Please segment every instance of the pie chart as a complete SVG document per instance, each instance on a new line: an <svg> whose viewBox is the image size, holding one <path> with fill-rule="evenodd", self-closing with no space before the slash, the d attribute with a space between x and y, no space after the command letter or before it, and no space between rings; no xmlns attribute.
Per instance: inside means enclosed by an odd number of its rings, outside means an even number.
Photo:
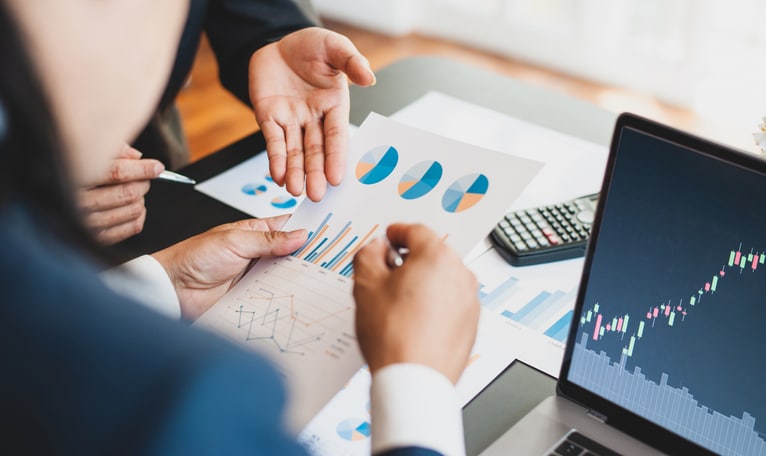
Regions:
<svg viewBox="0 0 766 456"><path fill-rule="evenodd" d="M395 147L387 145L384 145L373 148L364 154L357 164L355 171L356 178L363 184L368 185L376 184L390 175L398 163L399 154Z"/></svg>
<svg viewBox="0 0 766 456"><path fill-rule="evenodd" d="M481 200L488 190L489 182L485 175L476 173L465 176L457 180L446 190L442 200L442 206L445 211L453 213L461 212L470 208L476 204Z"/></svg>
<svg viewBox="0 0 766 456"><path fill-rule="evenodd" d="M341 438L348 441L358 441L368 439L371 434L371 427L369 422L365 420L352 418L345 420L338 424L336 431Z"/></svg>
<svg viewBox="0 0 766 456"><path fill-rule="evenodd" d="M293 207L297 205L297 201L295 198L283 196L279 196L272 199L271 201L271 205L276 208L283 209L288 209Z"/></svg>
<svg viewBox="0 0 766 456"><path fill-rule="evenodd" d="M436 161L423 161L411 167L404 175L400 181L398 187L398 191L401 197L408 200L420 198L432 190L437 185L441 178L443 170L441 164Z"/></svg>
<svg viewBox="0 0 766 456"><path fill-rule="evenodd" d="M241 189L242 192L248 195L258 195L266 192L269 189L263 184L259 184L249 183L244 185Z"/></svg>

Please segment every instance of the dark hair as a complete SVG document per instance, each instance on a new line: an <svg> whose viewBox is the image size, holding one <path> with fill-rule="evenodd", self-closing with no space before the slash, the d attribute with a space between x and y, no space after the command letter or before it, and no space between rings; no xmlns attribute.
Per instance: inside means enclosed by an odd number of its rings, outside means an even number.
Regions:
<svg viewBox="0 0 766 456"><path fill-rule="evenodd" d="M83 224L80 212L75 201L75 188L64 155L64 147L47 99L35 67L27 54L22 35L4 1L0 0L0 64L3 69L0 73L0 108L5 110L5 134L0 137L0 209L17 199L35 207L51 225L52 230L65 241L106 262L113 263L105 249L98 245Z"/></svg>

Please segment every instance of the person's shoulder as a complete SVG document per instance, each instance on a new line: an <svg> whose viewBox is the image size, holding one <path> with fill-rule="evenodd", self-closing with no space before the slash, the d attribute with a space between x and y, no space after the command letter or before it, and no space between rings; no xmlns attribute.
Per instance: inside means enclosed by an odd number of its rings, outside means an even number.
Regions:
<svg viewBox="0 0 766 456"><path fill-rule="evenodd" d="M275 447L277 454L301 454L282 428L281 416L286 396L279 375L268 361L207 332L168 319L108 289L100 282L95 266L54 239L27 218L0 212L0 283L5 293L0 311L5 329L0 334L0 352L8 368L0 381L0 421L12 423L0 448L17 448L29 453L63 452L68 447L73 454L108 453L119 445L124 453L197 454L227 454ZM132 437L118 444L117 438L129 429Z"/></svg>

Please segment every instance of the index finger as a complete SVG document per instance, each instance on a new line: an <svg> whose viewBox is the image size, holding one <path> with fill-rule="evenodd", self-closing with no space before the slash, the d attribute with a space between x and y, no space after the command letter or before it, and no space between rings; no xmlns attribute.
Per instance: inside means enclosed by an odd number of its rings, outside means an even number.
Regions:
<svg viewBox="0 0 766 456"><path fill-rule="evenodd" d="M114 160L105 177L104 181L98 184L111 184L154 179L165 169L163 164L160 161L152 159L136 159L121 158Z"/></svg>
<svg viewBox="0 0 766 456"><path fill-rule="evenodd" d="M232 229L255 231L276 231L281 229L290 217L290 214L283 214L283 215L261 218L244 219L233 222L220 225L213 228L209 231L220 231Z"/></svg>
<svg viewBox="0 0 766 456"><path fill-rule="evenodd" d="M425 249L430 245L436 243L441 243L442 239L432 230L426 226L421 224L392 224L386 229L387 236L392 245L399 247L404 247L409 249L411 253L416 253Z"/></svg>

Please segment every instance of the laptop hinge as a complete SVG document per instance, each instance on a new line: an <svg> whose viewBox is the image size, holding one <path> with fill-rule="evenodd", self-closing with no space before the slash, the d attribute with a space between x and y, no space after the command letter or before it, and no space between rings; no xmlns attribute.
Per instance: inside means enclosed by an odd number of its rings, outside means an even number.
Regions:
<svg viewBox="0 0 766 456"><path fill-rule="evenodd" d="M602 423L605 423L607 419L606 415L604 415L594 410L590 409L586 412L588 416Z"/></svg>

